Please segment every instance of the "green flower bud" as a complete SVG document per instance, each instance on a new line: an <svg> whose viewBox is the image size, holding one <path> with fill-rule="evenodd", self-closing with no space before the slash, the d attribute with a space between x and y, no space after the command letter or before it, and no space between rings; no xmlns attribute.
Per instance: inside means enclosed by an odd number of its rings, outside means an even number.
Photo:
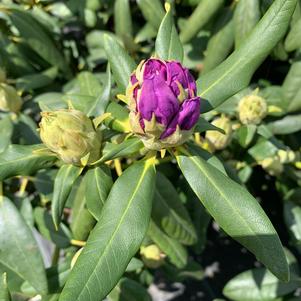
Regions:
<svg viewBox="0 0 301 301"><path fill-rule="evenodd" d="M255 94L254 94L243 97L238 104L238 112L241 123L246 125L249 124L256 124L254 125L260 124L260 122L264 119L268 112L268 107L265 99Z"/></svg>
<svg viewBox="0 0 301 301"><path fill-rule="evenodd" d="M100 133L96 131L92 122L85 114L80 111L72 109L68 109L66 110L60 110L49 112L42 112L41 114L42 118L40 124L40 136L45 145L59 156L66 163L78 165L84 165L84 162L87 158L87 164L95 162L100 157L101 139Z"/></svg>
<svg viewBox="0 0 301 301"><path fill-rule="evenodd" d="M281 162L279 157L277 156L276 156L272 158L267 158L261 161L260 164L264 170L266 170L270 175L275 176L280 175L283 171L284 168L282 163Z"/></svg>
<svg viewBox="0 0 301 301"><path fill-rule="evenodd" d="M217 131L207 131L205 137L212 145L213 146L215 150L220 150L225 148L229 143L231 139L232 135L232 125L230 119L225 116L223 116L216 119L212 122L212 126L213 125L223 130L224 130L225 134L222 133Z"/></svg>
<svg viewBox="0 0 301 301"><path fill-rule="evenodd" d="M7 112L13 112L17 113L20 109L22 104L22 100L20 96L17 93L17 92L14 87L8 85L4 83L0 83L0 110Z"/></svg>
<svg viewBox="0 0 301 301"><path fill-rule="evenodd" d="M140 255L141 253L142 260L147 267L152 268L157 268L161 266L163 264L165 256L157 246L158 245L153 244L145 247L143 245L140 250Z"/></svg>
<svg viewBox="0 0 301 301"><path fill-rule="evenodd" d="M279 158L280 162L285 164L286 163L290 163L295 161L297 157L294 151L287 149L289 150L278 150L277 155Z"/></svg>

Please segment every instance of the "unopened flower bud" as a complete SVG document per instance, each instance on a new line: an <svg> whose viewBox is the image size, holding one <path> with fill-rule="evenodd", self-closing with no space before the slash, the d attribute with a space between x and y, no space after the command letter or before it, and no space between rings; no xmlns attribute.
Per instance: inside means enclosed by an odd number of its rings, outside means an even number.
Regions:
<svg viewBox="0 0 301 301"><path fill-rule="evenodd" d="M54 152L66 163L78 165L82 165L82 159L87 158L87 164L95 162L100 157L101 139L100 133L97 132L92 122L85 114L80 111L72 109L68 109L41 113L42 117L40 124L40 135L43 142L48 148Z"/></svg>
<svg viewBox="0 0 301 301"><path fill-rule="evenodd" d="M249 124L256 124L254 125L260 124L260 122L264 119L267 114L268 110L268 107L265 99L255 94L251 94L251 95L246 96L241 99L238 105L238 112L241 123L246 125Z"/></svg>
<svg viewBox="0 0 301 301"><path fill-rule="evenodd" d="M226 133L222 133L218 131L207 131L205 136L206 140L207 138L216 150L221 150L225 148L229 143L231 139L232 135L232 125L230 119L225 116L224 116L217 118L211 124L223 130Z"/></svg>
<svg viewBox="0 0 301 301"><path fill-rule="evenodd" d="M157 246L158 245L153 244L145 247L143 245L140 250L140 253L143 261L146 266L150 268L157 268L161 266L163 264L165 256Z"/></svg>
<svg viewBox="0 0 301 301"><path fill-rule="evenodd" d="M267 158L261 161L260 164L264 170L266 170L270 175L275 176L279 175L283 172L284 168L278 156L276 156L272 158Z"/></svg>
<svg viewBox="0 0 301 301"><path fill-rule="evenodd" d="M279 151L278 149L277 155L279 158L280 162L284 164L293 162L295 161L297 156L296 155L294 151L287 149L289 150L284 150L280 149Z"/></svg>
<svg viewBox="0 0 301 301"><path fill-rule="evenodd" d="M135 71L131 76L129 85L126 92L130 110L130 121L133 132L140 137L144 144L148 149L159 150L163 148L179 145L186 141L190 136L199 117L200 111L200 98L196 94L196 83L189 71L178 62L174 61L165 61L157 59L151 59L141 62Z"/></svg>
<svg viewBox="0 0 301 301"><path fill-rule="evenodd" d="M14 87L11 86L4 83L0 83L0 110L7 112L13 112L17 113L20 110L22 103L21 97L17 94L17 92Z"/></svg>

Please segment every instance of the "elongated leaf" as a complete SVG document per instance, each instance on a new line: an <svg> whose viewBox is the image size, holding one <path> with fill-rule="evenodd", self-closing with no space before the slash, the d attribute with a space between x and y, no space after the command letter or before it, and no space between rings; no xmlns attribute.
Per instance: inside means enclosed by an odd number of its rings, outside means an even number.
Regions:
<svg viewBox="0 0 301 301"><path fill-rule="evenodd" d="M224 4L224 0L202 0L195 9L192 14L186 22L184 27L180 33L180 38L183 43L186 43L190 41L202 28L212 17L222 6Z"/></svg>
<svg viewBox="0 0 301 301"><path fill-rule="evenodd" d="M285 48L288 52L293 51L301 47L301 20L299 19L293 26L287 36L285 40Z"/></svg>
<svg viewBox="0 0 301 301"><path fill-rule="evenodd" d="M104 123L108 126L114 130L121 132L129 132L131 127L130 128L129 117L129 111L123 106L119 104L114 102L110 102L106 109L106 113L110 113L111 115L107 118L106 119Z"/></svg>
<svg viewBox="0 0 301 301"><path fill-rule="evenodd" d="M172 12L170 5L167 5L167 11L165 16L163 19L158 32L155 45L156 52L158 56L162 59L167 60L176 60L182 63L184 53L183 52L183 47L181 43L176 29L174 23L173 19Z"/></svg>
<svg viewBox="0 0 301 301"><path fill-rule="evenodd" d="M203 105L203 111L209 110L216 107L228 98L247 86L250 81L252 76L258 67L282 38L286 31L297 2L296 0L275 0L269 9L250 34L243 44L221 64L217 67L203 76L197 81L197 85L200 96L208 100L207 106Z"/></svg>
<svg viewBox="0 0 301 301"><path fill-rule="evenodd" d="M177 267L179 268L183 268L187 263L187 259L188 255L186 249L176 240L172 238L165 234L161 230L155 223L156 222L151 221L148 232L148 235L158 246L168 257L171 262Z"/></svg>
<svg viewBox="0 0 301 301"><path fill-rule="evenodd" d="M52 242L60 248L65 248L69 246L70 246L70 242L71 238L70 232L67 227L63 224L61 222L59 229L57 230L55 229L51 216L46 210L45 208L37 207L36 207L34 211L35 222L36 222L38 228L40 233L47 239Z"/></svg>
<svg viewBox="0 0 301 301"><path fill-rule="evenodd" d="M0 145L0 153L4 151L7 148L11 141L11 139L13 132L13 125L10 115L6 116L2 119L0 121L0 138L1 136Z"/></svg>
<svg viewBox="0 0 301 301"><path fill-rule="evenodd" d="M103 166L98 167L88 170L84 177L86 191L85 195L86 199L86 204L88 209L97 221L101 214L101 212L107 198L111 188L113 184L111 173L108 167L103 165Z"/></svg>
<svg viewBox="0 0 301 301"><path fill-rule="evenodd" d="M295 257L291 253L287 252L287 256L290 267L291 274L293 279L287 283L279 281L278 279L265 268L260 268L249 270L239 274L229 281L224 288L223 294L230 299L240 301L242 300L247 301L267 301L274 300L278 297L281 297L290 293L297 289L300 285L300 281L296 279L298 276L298 263Z"/></svg>
<svg viewBox="0 0 301 301"><path fill-rule="evenodd" d="M247 190L227 177L215 168L211 166L204 160L197 156L187 155L178 155L177 160L180 168L191 187L209 212L222 228L227 233L247 248L274 274L280 279L285 281L289 279L289 274L288 267L282 245L276 232L270 221L258 203Z"/></svg>
<svg viewBox="0 0 301 301"><path fill-rule="evenodd" d="M143 148L143 144L139 138L132 138L122 142L119 144L107 143L103 150L103 155L99 160L92 164L94 165L118 158L136 154L138 152Z"/></svg>
<svg viewBox="0 0 301 301"><path fill-rule="evenodd" d="M152 300L146 289L138 282L135 281L127 278L122 278L119 282L118 284L112 291L109 295L108 298L109 301L120 301L133 300L146 301L150 301Z"/></svg>
<svg viewBox="0 0 301 301"><path fill-rule="evenodd" d="M21 146L23 145L10 145L4 152L0 154L0 182L7 178L19 175L29 175L35 172L40 169L46 168L52 165L56 159L55 155L48 152L48 153L43 152L43 150L46 150L45 146L41 145Z"/></svg>
<svg viewBox="0 0 301 301"><path fill-rule="evenodd" d="M164 10L160 0L137 0L138 5L141 10L144 17L152 26L156 31L160 26L162 20L164 16Z"/></svg>
<svg viewBox="0 0 301 301"><path fill-rule="evenodd" d="M0 202L0 263L17 274L22 278L30 283L39 293L47 293L47 281L42 258L38 247L31 230L27 225L22 216L21 216L16 208L9 199L5 197L1 197Z"/></svg>
<svg viewBox="0 0 301 301"><path fill-rule="evenodd" d="M54 224L57 229L60 223L61 216L63 212L64 207L73 185L81 173L82 172L82 168L70 164L66 164L61 166L56 176L54 184L54 189L52 201L52 205L51 210Z"/></svg>
<svg viewBox="0 0 301 301"><path fill-rule="evenodd" d="M102 300L111 290L117 283L127 266L130 260L137 251L146 233L151 212L151 206L154 186L155 174L153 163L147 161L143 161L135 164L128 168L118 179L115 183L103 208L99 221L91 233L86 245L72 270L68 280L60 298L61 301L87 301Z"/></svg>
<svg viewBox="0 0 301 301"><path fill-rule="evenodd" d="M125 50L118 42L115 37L105 34L104 37L104 49L112 70L113 75L115 80L121 91L125 91L126 88L129 82L130 76L135 69L136 65L132 58L127 54Z"/></svg>
<svg viewBox="0 0 301 301"><path fill-rule="evenodd" d="M291 65L291 67L283 83L282 90L283 90L284 98L285 98L288 105L285 109L289 112L293 112L299 110L301 107L301 62L297 61Z"/></svg>
<svg viewBox="0 0 301 301"><path fill-rule="evenodd" d="M108 64L107 68L106 77L106 81L104 84L102 91L97 97L94 103L90 108L88 112L88 116L98 116L104 114L110 99L111 87L112 84L111 79L110 65Z"/></svg>
<svg viewBox="0 0 301 301"><path fill-rule="evenodd" d="M202 72L205 73L211 70L221 63L228 55L233 48L234 40L234 29L233 12L231 8L225 8L221 13L214 27L214 31L212 36L209 41L207 46L205 58L203 64L204 64Z"/></svg>
<svg viewBox="0 0 301 301"><path fill-rule="evenodd" d="M7 276L5 272L3 275L0 275L0 300L3 301L11 301L11 297L7 284Z"/></svg>
<svg viewBox="0 0 301 301"><path fill-rule="evenodd" d="M288 115L281 119L271 122L267 124L268 129L274 134L278 135L282 135L291 134L297 132L301 130L301 115L299 114L297 115Z"/></svg>
<svg viewBox="0 0 301 301"><path fill-rule="evenodd" d="M285 223L289 231L293 241L296 245L299 250L301 250L301 207L287 200L284 204L284 217Z"/></svg>
<svg viewBox="0 0 301 301"><path fill-rule="evenodd" d="M246 0L242 1L239 1L235 9L234 17L235 39L235 47L238 48L241 44L248 36L252 30L258 22L260 18L260 5L259 0Z"/></svg>
<svg viewBox="0 0 301 301"><path fill-rule="evenodd" d="M195 127L194 132L198 132L200 133L212 130L215 130L221 132L223 134L225 133L224 130L221 129L213 125L213 124L209 122L205 119L201 117L200 117Z"/></svg>
<svg viewBox="0 0 301 301"><path fill-rule="evenodd" d="M156 188L153 208L152 217L170 237L177 239L180 242L184 244L190 245L195 243L197 239L196 232L193 225L185 206L183 206L177 192L173 186L167 178L163 174L159 173L157 175Z"/></svg>
<svg viewBox="0 0 301 301"><path fill-rule="evenodd" d="M57 48L53 41L48 34L43 25L38 22L29 12L18 9L13 8L9 8L9 16L13 24L19 31L21 36L32 49L46 61L55 66L59 68L69 76L70 74L70 70L64 58L61 53Z"/></svg>

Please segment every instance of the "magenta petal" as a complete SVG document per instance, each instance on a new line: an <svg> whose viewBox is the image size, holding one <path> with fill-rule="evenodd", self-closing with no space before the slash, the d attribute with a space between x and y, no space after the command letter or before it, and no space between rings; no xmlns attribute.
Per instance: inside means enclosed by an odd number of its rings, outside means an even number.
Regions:
<svg viewBox="0 0 301 301"><path fill-rule="evenodd" d="M166 77L166 65L160 60L154 59L150 59L146 61L144 65L143 80L148 79L152 79L156 76L160 75L165 81Z"/></svg>
<svg viewBox="0 0 301 301"><path fill-rule="evenodd" d="M155 113L156 119L158 122L164 125L167 125L178 111L179 109L179 104L177 99L170 87L166 84L164 80L158 76L151 80L144 80L141 91L140 97L138 103L138 110L140 113L142 118L149 120L151 119L153 113Z"/></svg>
<svg viewBox="0 0 301 301"><path fill-rule="evenodd" d="M181 66L181 64L175 61L172 61L167 63L167 82L171 87L176 95L178 96L180 93L177 82L181 84L184 89L188 89L188 83L186 73L186 69Z"/></svg>
<svg viewBox="0 0 301 301"><path fill-rule="evenodd" d="M194 98L186 100L182 105L179 114L178 120L178 124L182 130L190 130L197 122L199 118L200 112L200 97L194 97Z"/></svg>

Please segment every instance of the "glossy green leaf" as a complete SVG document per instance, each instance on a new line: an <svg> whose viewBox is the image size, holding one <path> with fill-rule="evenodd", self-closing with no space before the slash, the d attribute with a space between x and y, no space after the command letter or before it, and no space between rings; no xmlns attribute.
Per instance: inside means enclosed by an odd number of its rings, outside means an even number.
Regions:
<svg viewBox="0 0 301 301"><path fill-rule="evenodd" d="M284 204L284 217L285 223L289 231L293 241L300 250L301 248L301 207L294 203L287 200Z"/></svg>
<svg viewBox="0 0 301 301"><path fill-rule="evenodd" d="M16 208L9 199L5 197L1 197L0 202L0 263L17 274L22 278L30 283L39 293L47 293L47 282L42 258L38 246L30 229Z"/></svg>
<svg viewBox="0 0 301 301"><path fill-rule="evenodd" d="M111 87L112 86L111 77L110 65L108 63L106 75L106 80L103 86L103 88L101 92L97 97L94 103L89 109L88 114L88 116L98 116L104 114L110 99Z"/></svg>
<svg viewBox="0 0 301 301"><path fill-rule="evenodd" d="M71 237L70 232L66 226L62 223L60 225L57 231L56 229L55 229L51 215L49 214L45 208L37 207L36 207L34 211L34 216L38 229L42 236L51 241L57 246L60 248L66 248L71 245L70 244Z"/></svg>
<svg viewBox="0 0 301 301"><path fill-rule="evenodd" d="M147 301L151 301L152 299L150 295L148 293L146 289L140 283L128 278L122 278L117 285L112 291L109 295L108 298L109 301L123 301L132 300Z"/></svg>
<svg viewBox="0 0 301 301"><path fill-rule="evenodd" d="M109 193L112 186L113 182L110 170L107 166L103 165L102 166L93 168L88 170L84 177L85 184L86 190L85 194L86 200L86 205L88 209L97 221L101 214L101 212Z"/></svg>
<svg viewBox="0 0 301 301"><path fill-rule="evenodd" d="M162 174L158 172L157 176L156 187L153 206L152 217L155 222L171 237L186 245L190 245L195 243L197 239L196 232L190 218L188 213L185 207L182 203L180 199L176 190L168 179Z"/></svg>
<svg viewBox="0 0 301 301"><path fill-rule="evenodd" d="M256 132L257 127L255 125L249 124L251 125L242 125L236 132L237 137L239 142L241 146L245 148L246 147L250 144Z"/></svg>
<svg viewBox="0 0 301 301"><path fill-rule="evenodd" d="M239 48L235 51L220 65L197 80L197 85L200 96L209 101L205 106L204 102L202 110L207 111L218 106L228 98L247 86L250 81L252 76L258 67L282 38L286 31L297 2L296 0L275 0L269 9Z"/></svg>
<svg viewBox="0 0 301 301"><path fill-rule="evenodd" d="M241 44L248 36L258 22L260 18L261 13L260 12L260 4L259 0L244 0L238 2L235 9L234 16L235 39L235 47L238 48Z"/></svg>
<svg viewBox="0 0 301 301"><path fill-rule="evenodd" d="M275 300L275 298L284 296L296 290L300 285L300 280L297 280L298 276L298 263L295 257L291 253L287 252L287 258L289 263L292 279L288 282L282 282L278 279L265 268L258 268L246 271L239 274L230 280L226 285L223 290L223 294L227 297L232 300L239 301L243 300L246 301L268 301Z"/></svg>
<svg viewBox="0 0 301 301"><path fill-rule="evenodd" d="M28 146L18 145L10 145L4 152L0 154L0 179L1 181L7 178L19 175L29 175L37 171L37 170L46 168L52 165L56 159L55 155L48 152L46 154L43 150L47 150L45 146L41 145L32 145Z"/></svg>
<svg viewBox="0 0 301 301"><path fill-rule="evenodd" d="M54 183L54 189L52 201L52 205L51 209L53 221L56 228L58 228L65 204L69 195L71 191L72 187L82 171L82 168L69 164L63 164L60 168L56 176Z"/></svg>
<svg viewBox="0 0 301 301"><path fill-rule="evenodd" d="M290 69L286 76L282 87L284 99L286 99L286 103L288 104L285 111L292 112L300 110L301 106L301 62L297 61L292 64Z"/></svg>
<svg viewBox="0 0 301 301"><path fill-rule="evenodd" d="M180 33L180 38L183 43L186 43L190 41L202 28L224 4L224 0L202 0L195 9L192 14L188 19L186 22L184 27Z"/></svg>
<svg viewBox="0 0 301 301"><path fill-rule="evenodd" d="M62 93L54 92L46 92L35 97L33 100L36 104L37 102L39 106L41 110L41 111L45 111L61 109L67 108L67 104L62 100L63 95Z"/></svg>
<svg viewBox="0 0 301 301"><path fill-rule="evenodd" d="M115 80L121 91L125 92L125 90L129 82L130 76L135 69L136 65L133 59L128 55L123 47L119 43L115 37L105 34L104 37L104 49L112 70L113 75Z"/></svg>
<svg viewBox="0 0 301 301"><path fill-rule="evenodd" d="M209 165L204 159L194 155L186 155L182 154L177 156L177 160L180 168L191 187L208 211L222 228L228 234L243 245L253 253L254 253L258 260L265 264L269 270L279 278L285 281L289 279L289 273L284 251L278 236L273 226L261 207L248 191L241 186L230 179L214 167Z"/></svg>
<svg viewBox="0 0 301 301"><path fill-rule="evenodd" d="M0 143L0 153L1 153L7 148L11 141L11 139L13 132L13 124L10 116L8 115L6 116L0 120L0 138L1 136Z"/></svg>
<svg viewBox="0 0 301 301"><path fill-rule="evenodd" d="M13 8L9 8L8 13L12 23L18 30L21 36L32 49L46 61L52 65L56 66L64 72L69 76L70 74L70 70L67 63L61 53L56 46L53 40L52 40L42 24L29 12L18 9Z"/></svg>
<svg viewBox="0 0 301 301"><path fill-rule="evenodd" d="M234 40L234 31L233 10L230 8L225 8L221 13L215 24L212 36L209 41L207 47L204 61L203 62L203 67L202 72L203 74L211 70L221 63L228 55L233 48Z"/></svg>
<svg viewBox="0 0 301 301"><path fill-rule="evenodd" d="M160 0L137 0L138 5L144 17L152 26L155 30L159 29L160 25L165 13L161 2Z"/></svg>
<svg viewBox="0 0 301 301"><path fill-rule="evenodd" d="M301 47L301 20L299 19L292 27L285 40L285 49L289 52L293 51Z"/></svg>
<svg viewBox="0 0 301 301"><path fill-rule="evenodd" d="M121 105L115 102L110 102L107 107L106 109L106 113L110 113L110 115L104 122L107 126L119 132L129 132L130 130L129 116L129 112L128 109Z"/></svg>
<svg viewBox="0 0 301 301"><path fill-rule="evenodd" d="M170 237L163 232L155 223L156 222L151 221L148 232L148 235L151 239L153 241L157 244L161 251L165 254L166 254L172 264L173 263L176 267L180 268L183 268L187 263L187 256L188 258L187 250L176 240Z"/></svg>
<svg viewBox="0 0 301 301"><path fill-rule="evenodd" d="M274 134L277 135L283 135L295 133L301 130L301 115L299 114L297 115L288 115L281 119L271 122L267 124L268 129Z"/></svg>
<svg viewBox="0 0 301 301"><path fill-rule="evenodd" d="M116 285L131 259L137 251L146 233L151 212L151 205L152 201L155 177L155 172L153 164L148 161L142 161L131 166L121 175L115 183L102 210L101 215L97 224L90 235L86 245L72 270L68 280L60 298L61 301L67 301L71 300L78 301L87 301L102 300L111 290Z"/></svg>
<svg viewBox="0 0 301 301"><path fill-rule="evenodd" d="M200 133L212 130L215 130L221 132L223 134L225 133L224 130L221 129L215 126L209 122L205 119L201 117L200 117L195 127L194 132L198 132Z"/></svg>
<svg viewBox="0 0 301 301"><path fill-rule="evenodd" d="M7 274L5 273L1 275L0 276L0 301L11 301L11 297L7 284Z"/></svg>
<svg viewBox="0 0 301 301"><path fill-rule="evenodd" d="M155 45L156 53L159 58L166 60L174 60L182 62L183 58L183 47L181 43L173 20L171 5L167 5L167 11L165 16L163 19L158 32Z"/></svg>
<svg viewBox="0 0 301 301"><path fill-rule="evenodd" d="M143 148L143 144L139 138L132 138L127 140L126 140L118 144L110 143L108 143L108 141L103 150L103 155L99 160L94 163L92 165L101 163L118 158L125 157L136 154Z"/></svg>

